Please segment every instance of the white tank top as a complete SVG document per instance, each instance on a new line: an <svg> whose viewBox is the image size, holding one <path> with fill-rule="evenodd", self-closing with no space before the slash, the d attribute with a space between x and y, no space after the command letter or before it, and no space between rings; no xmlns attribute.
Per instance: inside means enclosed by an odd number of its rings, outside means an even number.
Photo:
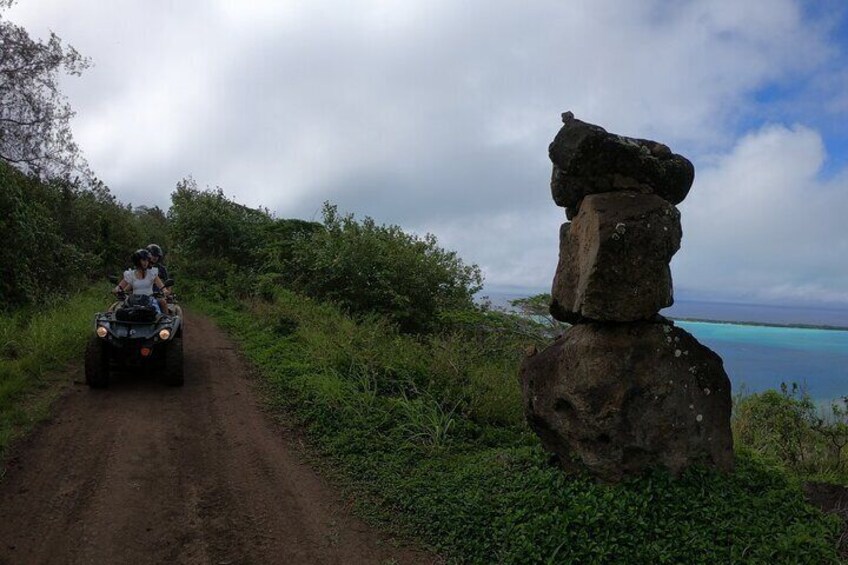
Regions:
<svg viewBox="0 0 848 565"><path fill-rule="evenodd" d="M139 295L151 295L153 292L153 287L154 281L158 275L158 270L155 266L147 269L145 278L141 279L136 277L136 269L131 269L124 272L124 279L130 286L132 290L132 294Z"/></svg>

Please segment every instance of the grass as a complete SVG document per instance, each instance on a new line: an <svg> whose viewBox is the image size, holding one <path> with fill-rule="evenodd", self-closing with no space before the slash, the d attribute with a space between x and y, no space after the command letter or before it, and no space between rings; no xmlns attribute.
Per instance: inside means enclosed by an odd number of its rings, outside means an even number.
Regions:
<svg viewBox="0 0 848 565"><path fill-rule="evenodd" d="M94 312L102 310L107 301L107 291L101 284L74 295L66 300L35 309L18 311L0 320L0 458L12 441L28 432L34 424L45 417L61 383L66 382L57 372L74 359L81 360L85 343L89 336Z"/></svg>
<svg viewBox="0 0 848 565"><path fill-rule="evenodd" d="M263 374L272 407L293 417L302 425L310 443L358 495L361 512L389 528L417 538L455 562L486 563L839 563L839 520L805 504L798 479L766 464L755 454L739 453L737 471L727 476L694 467L678 480L659 472L615 486L599 485L584 477L567 476L549 464L549 458L523 421L516 372L522 349L521 340L495 335L460 333L428 338L404 336L378 317L354 322L332 307L280 289L271 302L194 302L194 306L211 314L241 342L243 350Z"/></svg>
<svg viewBox="0 0 848 565"><path fill-rule="evenodd" d="M735 443L752 451L775 466L782 468L804 480L848 485L848 398L844 398L838 403L833 403L828 411L816 404L804 390L796 384L783 383L779 390L768 390L758 393L743 393L734 398L734 415L731 422Z"/></svg>

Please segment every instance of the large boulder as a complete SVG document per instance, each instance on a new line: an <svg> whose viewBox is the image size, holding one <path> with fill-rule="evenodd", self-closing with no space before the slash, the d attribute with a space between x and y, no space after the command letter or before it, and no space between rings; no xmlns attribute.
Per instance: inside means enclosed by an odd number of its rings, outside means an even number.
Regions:
<svg viewBox="0 0 848 565"><path fill-rule="evenodd" d="M657 195L673 204L682 202L690 190L694 177L694 168L691 162L683 156L672 153L668 146L651 140L630 138L609 133L601 127L578 120L569 111L563 114L564 124L549 147L549 155L553 165L551 187L553 198L557 205L565 207L573 214L577 211L583 198L591 194L619 191L629 191Z"/></svg>
<svg viewBox="0 0 848 565"><path fill-rule="evenodd" d="M562 225L560 233L560 257L552 288L551 314L558 320L577 324L585 319L622 322L649 319L674 302L669 261L679 248L681 238L680 213L675 207L657 196L623 192L587 196L573 222Z"/></svg>
<svg viewBox="0 0 848 565"><path fill-rule="evenodd" d="M567 471L585 471L603 481L614 482L656 467L664 467L676 475L694 463L729 471L734 465L730 426L731 396L730 384L720 357L686 332L666 321L623 324L584 324L571 327L550 347L525 358L520 371L525 413L530 426L540 437L544 447L555 454Z"/></svg>

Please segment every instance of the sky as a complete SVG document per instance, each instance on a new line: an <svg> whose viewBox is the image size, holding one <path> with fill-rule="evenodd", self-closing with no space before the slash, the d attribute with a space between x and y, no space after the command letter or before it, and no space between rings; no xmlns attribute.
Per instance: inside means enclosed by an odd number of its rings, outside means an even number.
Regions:
<svg viewBox="0 0 848 565"><path fill-rule="evenodd" d="M661 0L387 1L183 0L103 1L20 0L5 16L42 38L51 30L92 60L93 68L62 83L76 114L74 135L94 171L123 203L167 207L176 182L187 176L246 205L267 207L280 218L320 219L321 204L329 199L342 210L419 233L434 232L441 244L481 267L491 291L541 292L549 289L557 261L559 226L566 218L550 197L547 147L561 125L560 114L567 110L614 133L661 141L694 162L697 178L682 205L683 242L671 265L677 297L759 303L848 305L848 5L840 0Z"/></svg>

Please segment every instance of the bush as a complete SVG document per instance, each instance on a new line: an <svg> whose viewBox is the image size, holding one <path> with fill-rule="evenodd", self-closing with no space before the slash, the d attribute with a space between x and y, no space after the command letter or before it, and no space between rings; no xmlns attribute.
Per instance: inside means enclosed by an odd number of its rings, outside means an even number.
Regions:
<svg viewBox="0 0 848 565"><path fill-rule="evenodd" d="M171 232L175 242L175 250L179 258L207 262L220 261L229 263L240 268L256 268L260 263L260 251L265 241L264 230L274 223L269 211L249 208L238 204L226 198L221 189L214 191L200 191L193 180L189 178L179 182L172 196L172 205L168 214Z"/></svg>
<svg viewBox="0 0 848 565"><path fill-rule="evenodd" d="M782 382L780 391L770 390L736 399L732 424L735 441L739 447L756 452L779 465L803 476L848 480L844 468L845 448L848 443L848 400L843 399L842 404L834 403L831 407L831 414L825 417L806 392L796 384L788 385Z"/></svg>
<svg viewBox="0 0 848 565"><path fill-rule="evenodd" d="M473 307L473 296L482 286L482 276L477 265L466 266L455 252L449 252L439 247L435 236L428 234L422 238L405 232L396 225L378 225L368 216L360 223L351 215L339 215L336 207L326 202L323 212L324 229L294 241L293 256L287 274L293 287L310 296L335 302L354 315L382 315L394 322L405 332L428 332L438 328L440 315L446 311L467 309Z"/></svg>
<svg viewBox="0 0 848 565"><path fill-rule="evenodd" d="M106 187L99 183L86 187L67 180L56 180L46 183L25 175L0 162L0 240L0 263L5 267L0 275L0 309L8 311L20 306L43 301L53 294L67 294L80 288L88 281L122 267L132 250L140 246L139 220L130 209L117 203Z"/></svg>

